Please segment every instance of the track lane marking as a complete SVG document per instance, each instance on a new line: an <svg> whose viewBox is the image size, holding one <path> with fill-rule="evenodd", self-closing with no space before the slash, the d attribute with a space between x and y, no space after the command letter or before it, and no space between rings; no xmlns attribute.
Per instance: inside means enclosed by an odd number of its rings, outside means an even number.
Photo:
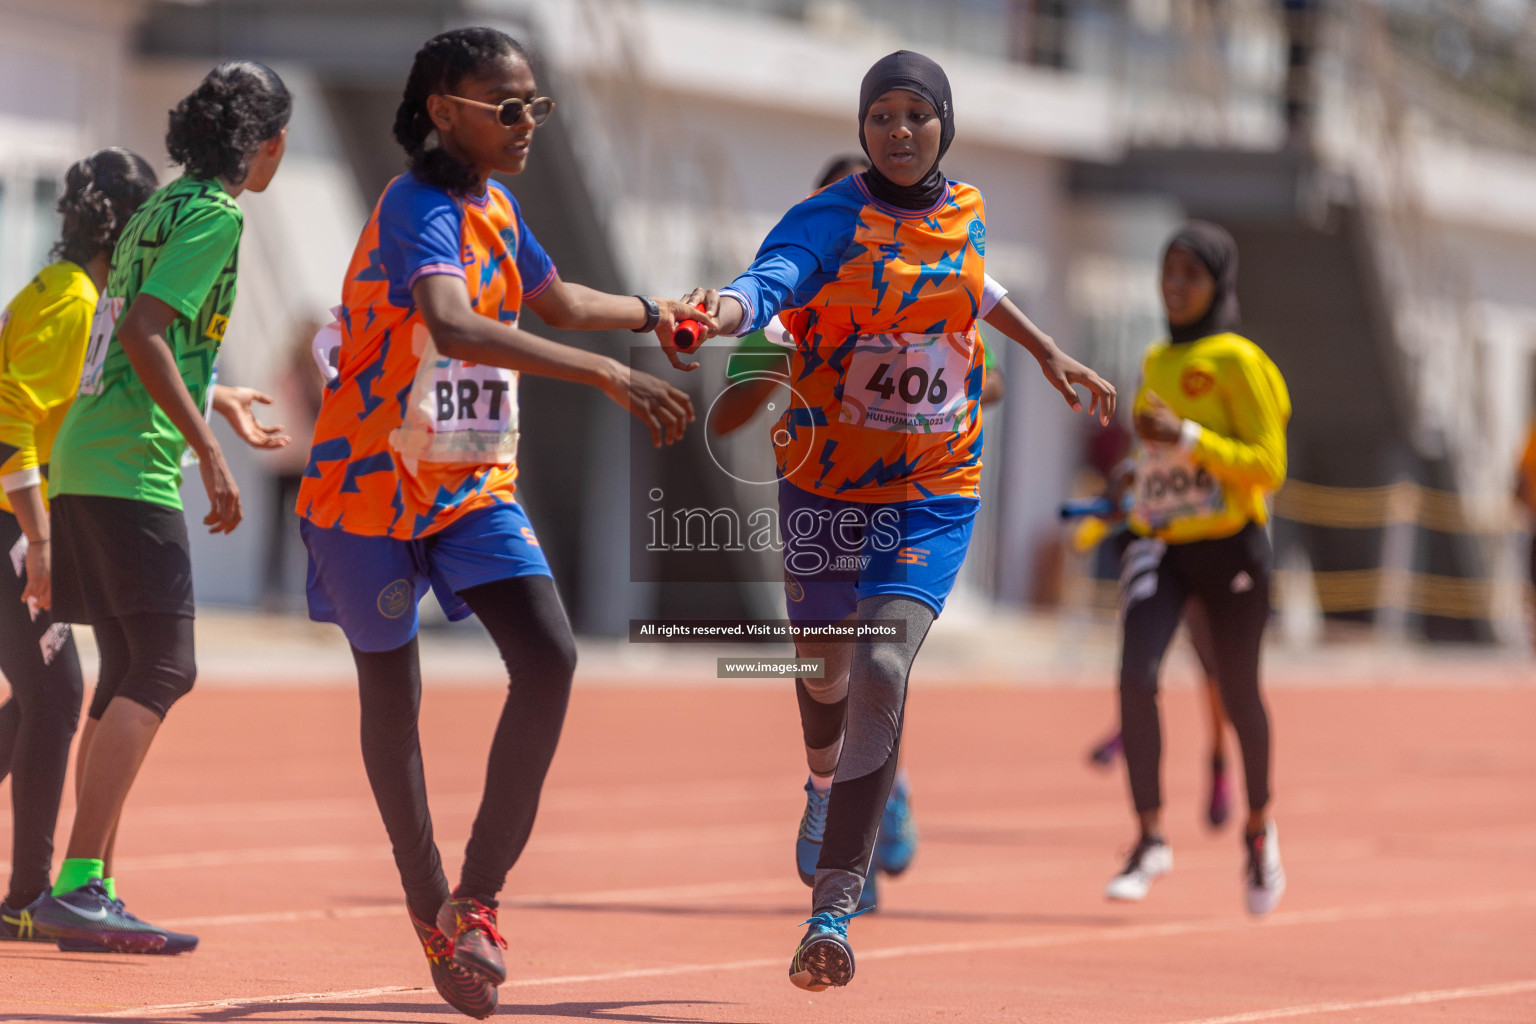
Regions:
<svg viewBox="0 0 1536 1024"><path fill-rule="evenodd" d="M1293 1006L1221 1016L1184 1020L1171 1024L1240 1024L1348 1011L1436 1003L1467 999L1536 992L1536 978L1527 980L1448 989L1428 990L1398 996L1349 1001L1339 1001Z"/></svg>
<svg viewBox="0 0 1536 1024"><path fill-rule="evenodd" d="M1081 928L1059 933L986 940L889 947L858 952L861 960L886 960L927 956L1006 951L1196 935L1258 927L1281 927L1381 919L1418 914L1481 912L1536 907L1536 890L1456 900L1431 900L1276 912L1260 924L1249 917L1180 921L1115 928ZM594 973L508 980L502 988L526 988L598 983L648 977L659 977L766 969L786 964L784 956L633 968ZM305 1001L331 1001L403 992L426 991L417 987L390 987L326 993L296 993L264 997L245 997L134 1008L130 1010L80 1014L87 1017L121 1017L159 1013ZM1296 1007L1254 1012L1281 1016L1239 1016L1184 1021L1177 1024L1234 1024L1343 1009L1356 1008L1354 1004L1314 1004L1328 1009ZM1431 992L1393 998L1428 1002ZM1481 988L1439 990L1441 992L1483 993ZM1536 981L1507 983L1536 989ZM1410 1005L1406 1003L1384 1003L1380 1005Z"/></svg>

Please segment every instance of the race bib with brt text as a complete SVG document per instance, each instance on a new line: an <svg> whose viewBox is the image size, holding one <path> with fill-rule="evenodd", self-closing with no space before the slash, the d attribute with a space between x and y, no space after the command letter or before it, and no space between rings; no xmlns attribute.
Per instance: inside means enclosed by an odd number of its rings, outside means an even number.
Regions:
<svg viewBox="0 0 1536 1024"><path fill-rule="evenodd" d="M945 334L882 334L858 338L844 381L841 413L844 422L875 429L911 433L953 433L965 429L970 411L966 396L966 379L975 343L973 333L954 332Z"/></svg>
<svg viewBox="0 0 1536 1024"><path fill-rule="evenodd" d="M514 462L518 438L517 372L508 369L442 357L424 326L417 324L412 339L419 347L420 365L408 399L402 424L392 435L392 444L402 455L429 462L487 465Z"/></svg>

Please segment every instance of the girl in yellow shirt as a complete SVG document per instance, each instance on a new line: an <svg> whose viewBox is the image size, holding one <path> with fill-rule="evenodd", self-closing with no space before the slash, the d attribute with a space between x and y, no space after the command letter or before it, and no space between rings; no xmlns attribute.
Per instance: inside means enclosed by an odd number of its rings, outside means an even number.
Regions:
<svg viewBox="0 0 1536 1024"><path fill-rule="evenodd" d="M45 941L32 926L32 906L49 891L53 838L71 743L80 715L83 690L80 665L69 626L50 618L50 537L44 485L55 435L76 394L98 294L106 282L112 251L123 225L156 186L155 173L141 157L123 149L100 150L70 167L58 209L63 221L62 237L51 253L56 261L39 271L0 314L0 548L9 553L9 570L0 567L0 670L11 685L11 697L0 709L0 778L11 772L14 824L11 884L0 908L0 940Z"/></svg>
<svg viewBox="0 0 1536 1024"><path fill-rule="evenodd" d="M1247 858L1247 907L1255 915L1273 910L1285 886L1273 821L1269 814L1270 732L1259 686L1260 647L1270 611L1271 551L1266 531L1267 497L1284 481L1289 397L1281 373L1257 345L1234 332L1239 323L1236 289L1237 251L1230 234L1212 223L1189 222L1172 237L1164 253L1161 288L1171 335L1147 349L1133 416L1139 447L1129 528L1135 537L1122 560L1123 646L1119 685L1124 752L1141 833L1128 862L1105 890L1110 899L1139 900L1173 862L1161 825L1160 728L1156 689L1160 664L1187 602L1200 602L1214 635L1215 675L1242 752L1249 810L1244 836Z"/></svg>

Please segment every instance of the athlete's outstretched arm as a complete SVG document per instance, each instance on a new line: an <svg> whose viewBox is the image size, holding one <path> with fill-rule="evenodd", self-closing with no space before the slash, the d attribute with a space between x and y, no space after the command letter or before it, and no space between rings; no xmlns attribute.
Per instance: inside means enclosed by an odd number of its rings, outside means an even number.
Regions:
<svg viewBox="0 0 1536 1024"><path fill-rule="evenodd" d="M564 282L557 273L547 286L536 295L527 298L526 303L545 323L554 328L591 330L622 329L634 330L643 326L648 319L645 305L634 296L606 293L583 285ZM711 330L715 327L713 315L702 315L693 306L682 301L653 297L659 312L659 319L654 329L659 338L670 340L680 319L697 319Z"/></svg>
<svg viewBox="0 0 1536 1024"><path fill-rule="evenodd" d="M1097 414L1102 424L1107 424L1114 411L1116 399L1115 388L1089 368L1062 352L1052 339L1037 328L1009 298L1003 296L984 317L986 323L1021 345L1036 359L1047 379L1065 398L1074 411L1081 411L1081 404L1073 385L1082 384L1090 394L1090 414Z"/></svg>
<svg viewBox="0 0 1536 1024"><path fill-rule="evenodd" d="M657 446L679 440L695 415L687 394L651 375L630 368L609 357L549 341L481 315L471 307L462 278L442 274L422 277L412 287L412 295L440 353L447 357L595 386L648 425Z"/></svg>
<svg viewBox="0 0 1536 1024"><path fill-rule="evenodd" d="M124 312L118 324L116 336L147 393L166 414L198 456L200 470L210 503L210 510L203 520L213 533L233 531L242 519L239 491L210 426L193 400L180 374L176 359L163 335L180 313L169 305L147 293L140 293Z"/></svg>

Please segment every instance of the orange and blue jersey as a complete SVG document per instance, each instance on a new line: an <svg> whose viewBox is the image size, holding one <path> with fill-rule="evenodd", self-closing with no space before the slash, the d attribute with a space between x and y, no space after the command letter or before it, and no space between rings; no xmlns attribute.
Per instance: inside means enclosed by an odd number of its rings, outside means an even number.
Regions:
<svg viewBox="0 0 1536 1024"><path fill-rule="evenodd" d="M458 196L406 173L387 186L359 240L343 286L336 378L327 383L297 504L298 514L318 526L354 534L409 540L437 533L470 512L514 501L518 423L517 375L514 371L442 357L435 346L412 296L413 284L429 274L463 278L472 307L481 315L515 326L525 299L536 297L556 278L555 266L524 223L516 199L494 180L481 198Z"/></svg>
<svg viewBox="0 0 1536 1024"><path fill-rule="evenodd" d="M791 404L773 429L780 478L808 492L845 501L891 503L945 496L978 497L982 446L980 397L984 380L983 353L975 328L985 290L985 213L982 192L968 184L951 181L943 198L927 211L902 210L875 200L857 174L822 189L791 209L767 237L750 268L721 292L735 297L745 308L739 334L762 329L776 313L797 343L791 358Z"/></svg>

